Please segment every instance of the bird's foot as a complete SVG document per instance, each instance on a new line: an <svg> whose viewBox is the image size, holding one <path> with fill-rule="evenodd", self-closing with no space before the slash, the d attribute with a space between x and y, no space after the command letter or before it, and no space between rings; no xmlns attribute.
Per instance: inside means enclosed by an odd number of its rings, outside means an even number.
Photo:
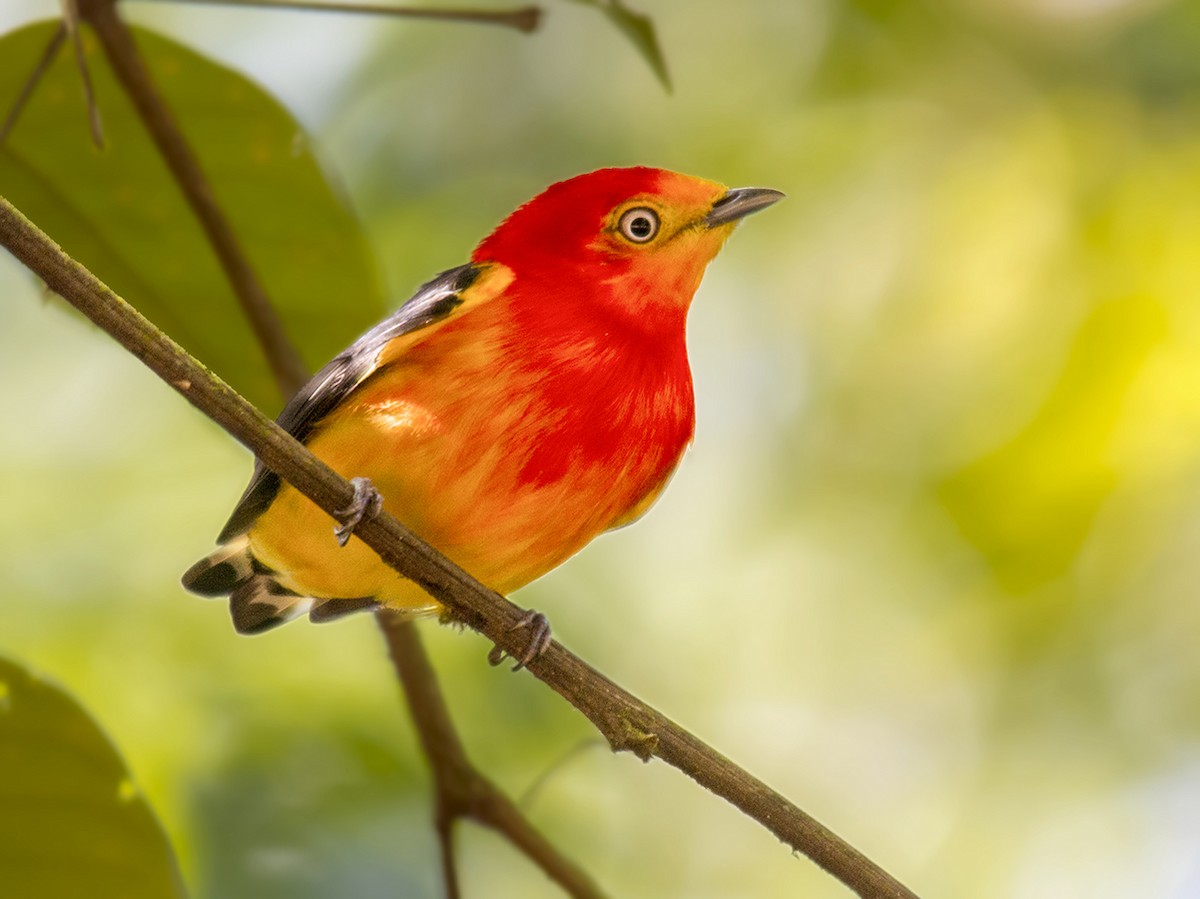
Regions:
<svg viewBox="0 0 1200 899"><path fill-rule="evenodd" d="M354 489L354 496L349 506L336 512L334 517L338 524L334 531L339 546L345 546L356 528L364 519L373 518L382 508L383 498L367 477L354 477L350 482Z"/></svg>
<svg viewBox="0 0 1200 899"><path fill-rule="evenodd" d="M531 636L527 648L511 670L518 671L543 654L552 641L551 627L546 615L529 609L520 620L509 629L513 631L530 628ZM493 647L488 656L489 664L498 665L507 657L507 652L498 645Z"/></svg>

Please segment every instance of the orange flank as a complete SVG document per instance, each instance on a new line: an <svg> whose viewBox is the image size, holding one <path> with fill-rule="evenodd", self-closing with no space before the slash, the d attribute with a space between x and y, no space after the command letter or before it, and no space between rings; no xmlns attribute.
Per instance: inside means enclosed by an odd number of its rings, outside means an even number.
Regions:
<svg viewBox="0 0 1200 899"><path fill-rule="evenodd" d="M693 436L694 404L685 340L686 314L705 269L741 218L783 196L767 189L728 190L719 184L666 171L640 167L602 170L557 183L516 211L477 247L469 264L444 273L322 369L287 406L278 421L341 475L369 479L389 512L488 586L506 594L566 560L600 533L635 520L657 498ZM229 595L237 630L256 633L306 611L316 621L379 604L414 612L436 611L437 603L356 539L340 547L328 515L260 465L219 539L222 547L184 574L184 586L203 595Z"/></svg>

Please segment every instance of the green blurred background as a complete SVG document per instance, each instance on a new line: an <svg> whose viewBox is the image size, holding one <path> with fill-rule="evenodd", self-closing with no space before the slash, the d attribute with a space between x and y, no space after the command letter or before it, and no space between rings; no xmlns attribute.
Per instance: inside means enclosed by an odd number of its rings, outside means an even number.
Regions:
<svg viewBox="0 0 1200 899"><path fill-rule="evenodd" d="M603 165L645 163L789 193L788 201L746 223L712 267L690 317L698 412L696 443L667 492L646 520L598 542L515 598L549 613L557 635L599 668L716 745L928 897L1197 897L1200 885L1200 603L1200 4L1121 0L916 0L912 2L637 2L655 21L675 86L668 96L627 43L591 8L547 0L545 27L532 38L487 28L142 3L123 4L127 15L253 76L311 128L319 156L367 227L392 307L430 274L458 263L499 218L551 181ZM107 728L164 821L196 897L438 896L426 776L375 628L368 617L319 628L297 623L257 639L235 637L222 607L182 593L177 574L207 550L249 473L250 457L103 336L41 297L26 271L0 257L0 496L0 650L65 683ZM844 896L846 891L750 822L667 767L610 755L576 714L532 679L487 667L485 641L428 624L424 628L470 752L517 796L558 842L616 896ZM497 837L464 827L461 862L466 896L549 897L559 893ZM50 0L8 0L0 29L56 13Z"/></svg>

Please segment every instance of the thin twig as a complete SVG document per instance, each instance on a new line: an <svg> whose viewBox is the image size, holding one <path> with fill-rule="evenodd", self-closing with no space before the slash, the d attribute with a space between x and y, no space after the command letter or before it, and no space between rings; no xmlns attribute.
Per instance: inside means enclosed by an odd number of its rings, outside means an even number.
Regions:
<svg viewBox="0 0 1200 899"><path fill-rule="evenodd" d="M399 679L404 686L410 710L435 782L435 825L438 829L447 893L451 899L458 895L453 846L454 825L462 817L501 832L571 896L581 899L600 899L603 895L588 875L563 856L532 826L509 798L471 764L449 716L433 670L413 624L397 613L385 610L376 613L377 620L387 640L390 656Z"/></svg>
<svg viewBox="0 0 1200 899"><path fill-rule="evenodd" d="M446 899L460 899L461 893L455 861L453 820L442 813L443 805L435 800L435 819L434 824L439 846L439 859ZM442 787L438 786L436 796L440 799Z"/></svg>
<svg viewBox="0 0 1200 899"><path fill-rule="evenodd" d="M595 737L590 737L579 742L564 753L541 772L516 800L518 807L527 810L532 806L539 795L556 775L560 774L568 765L585 753L605 746L605 742Z"/></svg>
<svg viewBox="0 0 1200 899"><path fill-rule="evenodd" d="M79 13L77 0L61 0L64 24L73 47L75 59L82 83L85 103L88 114L89 127L93 142L101 150L104 146L104 138L100 115L94 92L79 28Z"/></svg>
<svg viewBox="0 0 1200 899"><path fill-rule="evenodd" d="M529 671L569 701L599 729L615 751L629 750L645 761L657 756L756 820L786 844L808 856L861 896L915 899L915 895L882 868L795 805L668 718L623 689L555 641L527 665ZM0 243L51 287L257 456L267 466L331 515L350 504L354 492L351 485L179 347L78 263L73 260L5 200L0 197ZM415 536L386 511L362 522L354 533L396 570L419 584L461 620L515 657L526 650L527 633L515 627L527 617L525 612L469 575Z"/></svg>
<svg viewBox="0 0 1200 899"><path fill-rule="evenodd" d="M260 344L264 347L268 363L282 393L288 397L307 380L308 373L301 357L286 335L286 331L255 272L237 243L234 229L220 207L199 162L158 90L141 56L131 32L115 12L115 0L79 0L80 13L93 27L111 65L205 232Z"/></svg>
<svg viewBox="0 0 1200 899"><path fill-rule="evenodd" d="M377 4L325 2L321 0L163 0L163 2L234 6L239 7L362 14L466 23L489 24L512 28L527 33L533 32L539 25L542 12L539 7L531 6L507 10L465 10L411 7L399 7Z"/></svg>
<svg viewBox="0 0 1200 899"><path fill-rule="evenodd" d="M66 37L66 26L61 21L52 35L36 65L27 78L0 128L0 146L4 143L42 78L53 63Z"/></svg>

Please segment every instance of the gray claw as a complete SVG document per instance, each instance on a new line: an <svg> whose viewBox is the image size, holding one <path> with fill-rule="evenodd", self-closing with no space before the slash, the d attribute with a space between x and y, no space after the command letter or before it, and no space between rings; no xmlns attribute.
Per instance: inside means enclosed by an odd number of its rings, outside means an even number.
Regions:
<svg viewBox="0 0 1200 899"><path fill-rule="evenodd" d="M546 615L529 609L518 622L511 626L510 630L515 631L530 628L532 632L528 646L511 670L515 672L520 670L544 653L552 641L551 627ZM508 654L499 645L493 647L488 656L489 664L499 665Z"/></svg>
<svg viewBox="0 0 1200 899"><path fill-rule="evenodd" d="M333 530L339 546L345 546L356 528L363 520L377 515L382 507L383 499L370 480L364 477L354 477L350 482L354 489L354 495L350 505L345 509L337 511L335 515L339 525Z"/></svg>

